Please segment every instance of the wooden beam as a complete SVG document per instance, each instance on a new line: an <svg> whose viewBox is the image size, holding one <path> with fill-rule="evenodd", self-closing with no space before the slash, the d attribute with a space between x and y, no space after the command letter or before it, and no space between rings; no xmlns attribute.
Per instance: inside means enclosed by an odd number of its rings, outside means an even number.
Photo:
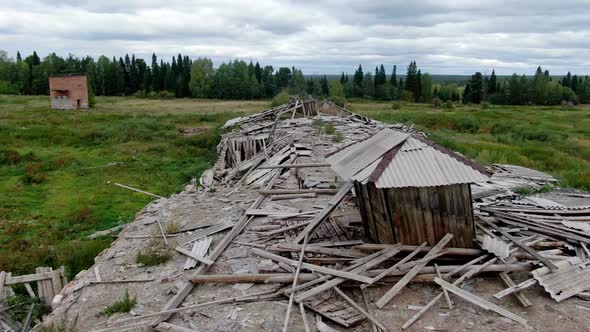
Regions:
<svg viewBox="0 0 590 332"><path fill-rule="evenodd" d="M448 308L451 309L453 308L453 304L451 300L447 290L444 287L443 289L443 293L447 303ZM437 276L442 279L443 278L439 268L437 264L434 264Z"/></svg>
<svg viewBox="0 0 590 332"><path fill-rule="evenodd" d="M299 254L299 259L296 271L295 272L293 281L292 286L291 288L294 289L297 285L298 280L300 273L304 257L305 251L307 244L308 239L307 235L304 239L304 242L301 248L301 250ZM291 309L293 304L294 297L294 293L290 293L288 307L283 327L283 332L287 332L288 328L288 323L290 316Z"/></svg>
<svg viewBox="0 0 590 332"><path fill-rule="evenodd" d="M489 221L484 218L479 218L500 233L509 240L541 262L551 270L555 270L558 268L553 263L546 258L542 256L536 251L530 247L526 245L505 231L495 224Z"/></svg>
<svg viewBox="0 0 590 332"><path fill-rule="evenodd" d="M145 194L153 197L160 198L165 198L163 197L158 195L145 191L125 185L117 183L112 183L116 186L127 189L137 192Z"/></svg>
<svg viewBox="0 0 590 332"><path fill-rule="evenodd" d="M523 290L537 283L537 279L529 279L527 280L522 282L509 288L503 290L493 295L495 298L500 299L505 296L511 294L522 291Z"/></svg>
<svg viewBox="0 0 590 332"><path fill-rule="evenodd" d="M369 286L380 280L391 273L395 270L401 265L405 263L415 256L421 249L422 248L426 246L427 242L423 242L421 246L417 247L414 251L392 266L390 268L386 269L378 275L372 279L372 281L366 284L360 286L361 289L364 289Z"/></svg>
<svg viewBox="0 0 590 332"><path fill-rule="evenodd" d="M195 330L179 326L164 322L161 323L154 327L154 331L155 330L159 332L197 332L197 330Z"/></svg>
<svg viewBox="0 0 590 332"><path fill-rule="evenodd" d="M337 286L347 280L343 278L337 277L326 282L307 291L301 293L296 296L295 299L298 302L302 301L310 297ZM393 248L373 259L351 270L352 273L362 273L368 270L381 264L392 257L399 253L399 249Z"/></svg>
<svg viewBox="0 0 590 332"><path fill-rule="evenodd" d="M517 322L526 327L528 327L527 320L515 314L486 300L449 283L440 278L435 278L435 283L467 301L479 306L482 308L493 311L516 322Z"/></svg>
<svg viewBox="0 0 590 332"><path fill-rule="evenodd" d="M371 278L356 273L333 269L322 266L312 264L303 262L299 263L290 259L277 255L267 252L257 248L252 248L251 251L254 255L291 265L296 267L300 266L305 269L324 274L328 274L339 277L366 283L370 282Z"/></svg>
<svg viewBox="0 0 590 332"><path fill-rule="evenodd" d="M312 192L312 193L291 194L287 194L275 195L270 196L271 201L286 200L304 198L315 198L316 194Z"/></svg>
<svg viewBox="0 0 590 332"><path fill-rule="evenodd" d="M260 190L259 193L265 195L274 195L295 194L311 193L320 194L333 195L338 193L338 189L272 189L270 190Z"/></svg>
<svg viewBox="0 0 590 332"><path fill-rule="evenodd" d="M349 297L337 287L334 287L334 290L347 302L358 311L368 319L375 324L381 329L384 331L387 331L387 328L373 316L368 313L353 300Z"/></svg>
<svg viewBox="0 0 590 332"><path fill-rule="evenodd" d="M425 257L425 261L413 267L404 277L376 302L376 306L381 309L410 282L428 263L441 249L453 238L452 234L448 233L433 247Z"/></svg>
<svg viewBox="0 0 590 332"><path fill-rule="evenodd" d="M0 271L0 300L4 299L4 289L6 277L6 272L4 271Z"/></svg>
<svg viewBox="0 0 590 332"><path fill-rule="evenodd" d="M307 235L311 238L315 230L319 225L322 222L329 216L336 207L344 198L353 187L353 181L349 180L341 187L338 193L334 196L323 210L317 215L314 218L308 226L295 238L294 243L301 243L306 235Z"/></svg>
<svg viewBox="0 0 590 332"><path fill-rule="evenodd" d="M258 169L272 169L291 168L304 168L325 167L330 167L331 165L327 163L300 163L298 164L291 164L271 165L263 165L258 167Z"/></svg>
<svg viewBox="0 0 590 332"><path fill-rule="evenodd" d="M519 292L517 292L512 295L519 301L519 303L524 307L528 307L532 305L532 304L528 298L523 294ZM502 280L506 286L511 287L517 286L514 282L510 277L507 272L500 272L499 275Z"/></svg>

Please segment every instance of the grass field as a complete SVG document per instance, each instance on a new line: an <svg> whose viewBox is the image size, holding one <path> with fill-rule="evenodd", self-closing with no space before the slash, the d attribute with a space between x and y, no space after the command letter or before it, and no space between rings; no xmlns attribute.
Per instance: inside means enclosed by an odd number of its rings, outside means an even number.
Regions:
<svg viewBox="0 0 590 332"><path fill-rule="evenodd" d="M34 267L67 265L71 275L91 265L96 254L110 243L111 238L89 240L84 238L91 233L131 221L136 213L152 199L148 196L114 186L108 181L126 184L165 196L181 190L192 177L197 176L216 160L217 128L226 120L247 112L259 111L268 107L269 101L202 101L183 99L161 101L130 98L98 98L96 108L89 112L50 110L48 97L0 96L0 269L18 274L34 271Z"/></svg>
<svg viewBox="0 0 590 332"><path fill-rule="evenodd" d="M468 156L482 163L507 163L525 166L547 172L558 178L563 186L580 188L590 190L590 107L583 105L569 109L561 107L500 106L456 105L454 109L445 109L445 104L438 109L428 104L402 104L400 109L393 109L392 103L359 101L348 102L347 107L353 111L386 122L402 122L408 124L415 124L417 128L431 132L430 138L438 143Z"/></svg>
<svg viewBox="0 0 590 332"><path fill-rule="evenodd" d="M131 221L136 213L150 201L150 197L113 186L109 181L123 183L165 196L181 190L185 183L211 165L216 158L215 147L218 141L218 127L226 120L242 114L260 111L269 107L270 101L217 101L188 99L166 100L153 100L119 97L97 98L97 107L90 112L50 110L47 96L0 96L0 269L18 274L30 272L36 267L66 265L71 275L91 265L95 255L109 244L112 238L86 239L88 234ZM431 138L439 143L484 163L512 163L545 171L559 178L565 186L590 189L590 108L579 106L573 109L528 107L498 107L460 106L454 109L435 108L426 104L401 104L401 109L392 109L392 102L350 101L347 106L352 110L382 121L411 123L431 133Z"/></svg>

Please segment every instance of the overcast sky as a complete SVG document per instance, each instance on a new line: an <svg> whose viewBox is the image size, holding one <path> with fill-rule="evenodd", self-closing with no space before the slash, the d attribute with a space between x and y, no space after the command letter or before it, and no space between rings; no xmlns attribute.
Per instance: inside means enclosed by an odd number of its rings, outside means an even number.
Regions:
<svg viewBox="0 0 590 332"><path fill-rule="evenodd" d="M167 59L178 52L194 57L210 56L218 66L221 61L237 58L278 66L294 66L302 68L305 74L336 74L342 72L353 72L359 63L372 70L376 64L385 64L388 72L395 63L404 72L410 60L416 60L421 70L436 74L471 74L476 71L490 73L494 67L499 74L523 73L532 74L538 64L558 75L568 71L590 74L590 0L476 0L424 0L404 1L393 0L363 1L331 0L276 1L272 0L237 1L119 0L0 0L0 47L14 57L18 49L25 56L36 50L42 57L53 51L61 55L119 56L129 52L148 59L152 52Z"/></svg>

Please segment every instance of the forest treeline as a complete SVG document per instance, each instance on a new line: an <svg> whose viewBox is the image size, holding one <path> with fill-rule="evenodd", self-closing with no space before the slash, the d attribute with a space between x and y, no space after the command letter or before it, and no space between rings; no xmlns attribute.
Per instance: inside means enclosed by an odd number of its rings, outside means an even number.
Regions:
<svg viewBox="0 0 590 332"><path fill-rule="evenodd" d="M434 100L473 103L555 105L562 103L590 103L590 81L588 77L568 74L561 79L556 79L538 66L534 76L514 75L508 78L498 78L493 70L490 76L478 72L472 75L466 84L453 83L435 84L430 74L422 72L413 60L402 75L398 75L397 66L392 66L392 70L388 72L383 64L365 72L360 64L352 76L342 72L339 80L329 80L325 77L305 78L301 70L294 67L281 67L277 69L269 65L263 66L257 63L234 60L215 67L211 59L203 57L192 59L188 56L179 54L166 62L153 54L149 63L143 59L127 55L118 58L101 56L96 60L89 56L81 58L70 55L64 58L52 53L41 59L36 52L24 58L17 52L15 59L0 50L0 94L21 94L32 95L49 94L48 77L53 74L74 73L86 73L89 78L89 84L94 94L108 96L131 95L150 98L185 97L227 99L248 99L271 98L283 90L290 94L307 94L315 96L330 96L341 102L346 98L367 98L381 100L398 100L430 103Z"/></svg>

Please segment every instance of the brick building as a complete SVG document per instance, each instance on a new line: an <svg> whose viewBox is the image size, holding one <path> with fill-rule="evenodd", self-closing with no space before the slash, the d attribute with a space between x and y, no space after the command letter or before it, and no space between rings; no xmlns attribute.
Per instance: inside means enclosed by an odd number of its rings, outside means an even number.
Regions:
<svg viewBox="0 0 590 332"><path fill-rule="evenodd" d="M88 98L88 89L87 76L84 74L62 74L60 75L53 75L49 77L50 97L52 109L86 109L89 107Z"/></svg>

